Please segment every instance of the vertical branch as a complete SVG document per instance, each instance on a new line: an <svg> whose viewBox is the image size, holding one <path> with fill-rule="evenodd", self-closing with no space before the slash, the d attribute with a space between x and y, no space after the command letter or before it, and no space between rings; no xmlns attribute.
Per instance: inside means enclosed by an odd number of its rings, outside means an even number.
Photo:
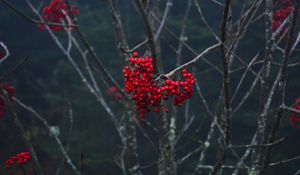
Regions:
<svg viewBox="0 0 300 175"><path fill-rule="evenodd" d="M283 115L284 109L283 110L285 96L286 82L287 68L289 56L290 56L293 42L296 25L297 17L298 17L298 13L297 9L299 9L300 5L300 0L296 0L295 10L294 11L290 28L287 42L281 68L280 67L279 75L278 90L279 106L278 106L274 124L272 128L271 132L269 136L268 143L273 143L276 138L277 133L279 129ZM267 148L266 152L262 166L260 173L260 175L265 175L267 171L271 157L273 148L272 146L271 146Z"/></svg>
<svg viewBox="0 0 300 175"><path fill-rule="evenodd" d="M125 157L125 165L129 175L134 175L141 174L140 170L140 166L138 158L137 147L136 125L134 120L135 116L136 115L132 115L132 112L127 112L127 114L125 117L123 125L124 129L124 136L125 142L123 146L123 150L124 154L120 156L126 156ZM124 32L123 27L118 8L118 5L116 0L109 0L112 15L114 32L115 32L115 37L118 47L128 50L129 48L127 40ZM128 55L123 52L120 54L122 54L125 60L126 60ZM120 158L123 159L122 157Z"/></svg>
<svg viewBox="0 0 300 175"><path fill-rule="evenodd" d="M164 173L162 174L167 175L177 175L176 170L175 153L171 145L170 137L166 113L159 115L158 114L157 119L159 134L159 138L160 148L162 156L163 162L162 169ZM156 43L155 44L155 40L152 28L151 28L149 20L142 2L141 0L134 0L135 3L142 17L144 24L145 32L147 36L149 47L152 55L154 67L154 73L156 74L159 72L158 67L159 67L158 63L159 57L158 47Z"/></svg>
<svg viewBox="0 0 300 175"><path fill-rule="evenodd" d="M150 24L148 17L146 13L146 11L141 0L134 0L135 4L136 4L141 15L144 23L145 32L147 36L148 40L149 47L151 52L152 60L153 58L154 69L154 73L157 74L159 72L158 67L158 59L160 59L159 56L158 49L154 39L154 36L153 31Z"/></svg>
<svg viewBox="0 0 300 175"><path fill-rule="evenodd" d="M112 18L113 27L115 35L115 39L117 44L117 47L120 48L127 50L129 50L129 49L125 34L123 27L122 20L121 22L120 14L118 9L117 2L116 0L109 0L110 8L111 8ZM125 55L125 52L121 52L121 53L126 59L127 55Z"/></svg>
<svg viewBox="0 0 300 175"><path fill-rule="evenodd" d="M170 136L167 119L167 117L166 113L162 113L164 114L157 115L157 119L159 135L159 140L160 148L162 156L163 164L163 175L175 175L177 174L177 170L175 159L175 151L172 145L171 146Z"/></svg>
<svg viewBox="0 0 300 175"><path fill-rule="evenodd" d="M135 116L130 113L132 112L129 112L125 118L124 124L125 130L125 135L126 139L125 146L126 150L125 151L126 157L126 161L128 172L129 175L136 175L141 174L140 169L140 167L138 159L137 146L136 127L134 119Z"/></svg>
<svg viewBox="0 0 300 175"><path fill-rule="evenodd" d="M69 139L67 141L66 148L66 152L69 151L71 143L71 139L70 139L72 134L73 128L73 110L71 105L69 102L69 120L70 124L68 125L70 125L68 131L68 137ZM56 175L59 175L63 165L66 159L64 156L61 159L61 160L56 171Z"/></svg>
<svg viewBox="0 0 300 175"><path fill-rule="evenodd" d="M266 0L265 5L265 38L266 36L265 45L265 55L262 70L262 76L260 90L260 114L258 118L258 122L256 132L257 132L255 141L253 142L256 144L260 144L264 142L265 136L266 125L267 115L269 110L267 106L266 107L267 101L267 95L269 88L269 87L268 83L271 69L272 51L273 40L272 35L272 30L273 8L273 1L271 0ZM258 174L259 168L261 164L262 152L261 148L257 149L254 149L252 158L253 164L251 170L254 174Z"/></svg>
<svg viewBox="0 0 300 175"><path fill-rule="evenodd" d="M227 56L226 58L226 49L225 49L227 37L227 24L229 11L231 0L226 0L223 13L223 17L221 27L221 41L222 43L220 47L221 49L221 55L223 70L223 82L224 98L223 96L224 104L224 108L222 116L222 118L224 126L224 132L225 134L223 144L221 147L220 152L218 156L218 158L215 164L211 173L213 175L217 174L226 158L227 147L230 143L230 138L231 132L230 134L231 116L230 93L229 88L229 81L230 83L229 76L229 67L228 65L229 61Z"/></svg>

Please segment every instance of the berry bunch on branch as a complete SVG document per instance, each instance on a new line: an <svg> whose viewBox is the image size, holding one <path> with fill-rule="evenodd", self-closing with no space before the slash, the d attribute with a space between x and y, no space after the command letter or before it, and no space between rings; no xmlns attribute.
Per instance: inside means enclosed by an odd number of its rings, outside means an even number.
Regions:
<svg viewBox="0 0 300 175"><path fill-rule="evenodd" d="M10 169L15 163L18 166L23 166L28 162L31 157L29 153L30 152L23 152L21 153L20 153L15 156L13 156L5 162L5 165L6 169Z"/></svg>
<svg viewBox="0 0 300 175"><path fill-rule="evenodd" d="M273 15L272 26L272 30L275 31L279 28L284 21L294 10L294 9L291 4L290 0L283 0L279 2L275 1L274 2L274 6L280 6L281 8L275 11ZM285 30L287 30L286 28Z"/></svg>
<svg viewBox="0 0 300 175"><path fill-rule="evenodd" d="M73 21L67 22L67 17L73 16L77 16L79 15L79 11L77 7L74 5L73 5L69 8L67 4L62 0L52 0L49 5L43 8L43 16L42 16L46 23L47 22L55 23L59 24L64 23L68 25L74 25L75 23L75 21ZM53 31L59 31L64 30L64 27L63 26L52 25L48 27ZM43 24L39 24L38 26L41 30L45 30L45 25ZM72 27L68 27L68 29L72 30L74 28Z"/></svg>
<svg viewBox="0 0 300 175"><path fill-rule="evenodd" d="M160 81L155 81L153 72L154 70L153 61L151 57L139 57L137 52L133 52L133 57L128 59L130 65L125 67L123 70L123 72L125 79L125 92L132 95L131 99L135 102L136 110L141 118L144 118L145 113L148 112L153 111L157 113L163 108L167 113L169 110L168 108L163 106L163 102L168 100L169 98L174 97L173 102L173 106L181 107L183 102L188 99L192 97L193 93L193 86L195 82L195 77L185 69L182 70L182 80L174 81L169 79Z"/></svg>

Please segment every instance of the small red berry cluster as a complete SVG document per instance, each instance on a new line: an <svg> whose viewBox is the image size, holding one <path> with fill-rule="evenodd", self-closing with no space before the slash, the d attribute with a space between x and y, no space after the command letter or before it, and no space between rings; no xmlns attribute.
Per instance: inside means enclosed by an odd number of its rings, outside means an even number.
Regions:
<svg viewBox="0 0 300 175"><path fill-rule="evenodd" d="M132 57L128 59L130 66L126 66L123 70L123 73L125 77L125 92L132 95L132 100L135 101L136 109L142 119L146 112L154 111L155 112L160 112L162 100L168 100L169 97L174 97L173 105L181 108L183 101L192 97L193 93L193 85L195 82L193 75L186 70L182 70L183 81L173 81L169 79L164 82L158 83L154 80L153 75L154 67L152 58L148 57L143 58L138 56L138 52L134 52ZM166 107L165 110L167 112L170 110Z"/></svg>
<svg viewBox="0 0 300 175"><path fill-rule="evenodd" d="M109 96L115 99L116 100L121 100L123 97L124 96L120 93L118 91L116 87L110 87L107 91L108 96Z"/></svg>
<svg viewBox="0 0 300 175"><path fill-rule="evenodd" d="M30 152L24 152L17 154L18 155L12 157L8 160L5 162L5 166L7 170L8 169L12 167L15 163L19 166L22 166L26 164L31 157L29 153Z"/></svg>
<svg viewBox="0 0 300 175"><path fill-rule="evenodd" d="M295 128L300 128L300 114L293 112L291 112L289 118L291 126ZM300 111L300 98L299 96L296 100L294 105L293 108Z"/></svg>
<svg viewBox="0 0 300 175"><path fill-rule="evenodd" d="M71 24L67 23L66 20L66 15L69 16L72 14L74 15L72 16L77 16L79 15L79 11L77 7L74 5L73 4L70 8L70 10L68 6L64 1L65 0L52 0L49 5L43 8L43 18L46 22L57 23L61 23L64 21L66 24L71 25L75 24L75 22L71 20ZM64 30L64 27L62 26L56 26L50 25L49 28L53 31L59 31ZM45 30L45 25L43 24L39 24L38 26L41 30ZM70 27L68 28L71 30L74 28ZM65 14L63 12L64 10Z"/></svg>
<svg viewBox="0 0 300 175"><path fill-rule="evenodd" d="M190 73L185 69L183 69L182 72L182 77L186 80L184 81L177 81L167 80L165 81L165 85L161 87L161 91L166 93L166 97L171 96L175 96L173 103L175 107L176 106L181 107L184 100L191 98L193 94L193 86L195 82L195 80L192 74Z"/></svg>
<svg viewBox="0 0 300 175"><path fill-rule="evenodd" d="M13 102L12 96L13 97L15 95L16 91L15 87L11 85L8 83L3 83L1 84L0 85L0 90L1 88L0 97L0 118L3 118L5 114L4 105L5 107L5 97L3 93L4 93L3 90L7 92L8 96L10 101Z"/></svg>
<svg viewBox="0 0 300 175"><path fill-rule="evenodd" d="M278 4L281 8L277 10L273 13L272 28L273 31L276 31L287 17L294 11L294 9L291 5L291 4L290 0L281 0ZM272 1L274 2L274 6L277 6L277 1ZM287 30L286 28L285 30Z"/></svg>

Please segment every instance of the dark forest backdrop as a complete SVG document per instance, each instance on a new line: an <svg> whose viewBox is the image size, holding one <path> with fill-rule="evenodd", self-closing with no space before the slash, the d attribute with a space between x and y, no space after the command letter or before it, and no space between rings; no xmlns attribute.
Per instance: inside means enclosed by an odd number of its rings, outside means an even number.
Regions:
<svg viewBox="0 0 300 175"><path fill-rule="evenodd" d="M9 49L11 54L7 60L0 64L1 75L8 71L18 62L27 56L29 60L5 80L17 88L16 97L44 117L53 128L59 128L59 137L65 146L69 148L68 152L77 167L83 154L84 174L94 175L122 174L121 169L117 166L116 161L122 150L120 138L106 112L90 93L68 61L47 32L39 29L36 24L31 23L14 12L0 1L0 39ZM114 36L111 11L109 2L104 0L90 0L88 1L72 1L79 9L78 23L84 34L108 70L121 86L124 86L122 70L126 64L117 45ZM205 140L213 119L209 116L195 88L195 93L188 104L178 109L177 126L184 124L185 114L194 117L193 122L174 148L177 161L189 152L199 147L199 143ZM49 132L35 116L16 104L16 110L25 128L26 135L35 147L44 174L54 175L62 156L54 139L49 136ZM176 52L178 41L174 34L179 37L188 0L174 0L165 26L162 31L159 42L163 72L167 73L176 67ZM256 129L260 94L258 84L255 89L239 111L232 116L232 143L239 144L249 144ZM245 35L242 39L235 53L247 63L259 52L263 55L265 47L265 20L263 14L265 8L263 4L257 12ZM155 164L142 170L143 174L150 175L157 173L156 163L159 153L157 133L147 124L139 122L137 132L138 151L141 165ZM185 42L199 54L217 41L200 18L199 12L193 3L187 19ZM223 77L208 64L200 60L192 70L198 82L210 108L216 108ZM10 112L7 112L5 117L0 120L0 162L3 162L16 153L28 150L14 123ZM122 0L118 2L122 21L129 46L133 47L145 39L143 21L135 5L129 1ZM278 138L287 136L286 140L274 147L272 162L283 160L300 155L299 129L292 128L289 122L290 112L285 112ZM219 35L223 11L223 7L210 0L198 1L207 21L214 31ZM300 82L299 80L300 66L288 69L285 99L286 105L292 106L299 94ZM124 109L118 101L107 94L108 87L102 82L101 77L96 76L105 99L116 115L122 116ZM270 168L269 174L286 175L293 174L299 169L300 160ZM193 174L195 166L199 158L199 152L183 163L178 163L178 174L183 175ZM245 4L251 5L252 1L232 1L232 13L230 19L234 28ZM249 73L231 105L236 106L242 99L256 77ZM244 70L238 61L234 61L231 67L232 72L231 77L232 86L236 87ZM36 18L33 12L24 1L10 0L11 4L28 16ZM196 56L189 48L183 47L180 64L187 62ZM222 70L220 53L216 51L205 57ZM218 147L212 147L207 151L206 163L213 164ZM275 108L269 111L267 132L270 132L274 118ZM273 63L280 63L282 59L281 51L275 50L273 56ZM157 1L159 4L156 15L162 18L165 1ZM280 66L273 65L271 74L270 83L275 79ZM150 113L145 116L145 121L155 124L155 114ZM60 174L74 174L65 162ZM290 57L290 62L297 62L299 58L299 49ZM78 63L82 61L79 53L74 52L73 56ZM262 64L252 65L252 70L258 72ZM235 163L235 157L229 154L228 163ZM146 131L156 147L152 145L144 135ZM235 150L238 155L243 155L245 148ZM283 48L288 38L283 38L279 46ZM275 107L278 102L276 89L273 103ZM62 38L66 37L65 32L56 32L58 36ZM4 163L0 163L0 174L4 173ZM145 52L146 46L137 49L141 54ZM211 144L217 145L220 140L214 139ZM70 108L74 114L70 123ZM68 132L72 124L72 133ZM263 60L262 55L256 60ZM245 170L240 174L248 174ZM39 1L33 1L36 6ZM48 1L43 0L45 5Z"/></svg>

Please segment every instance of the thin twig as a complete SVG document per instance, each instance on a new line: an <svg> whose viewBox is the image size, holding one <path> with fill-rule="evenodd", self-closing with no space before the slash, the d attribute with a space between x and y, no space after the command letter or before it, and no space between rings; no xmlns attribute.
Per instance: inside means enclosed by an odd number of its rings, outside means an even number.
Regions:
<svg viewBox="0 0 300 175"><path fill-rule="evenodd" d="M222 112L223 118L222 118L224 126L224 132L225 134L223 143L220 147L220 153L214 165L212 170L211 175L216 175L219 171L222 165L226 158L227 148L227 147L230 143L231 137L231 112L230 95L229 82L230 84L229 77L229 58L227 57L225 45L226 45L227 37L227 26L229 11L231 0L226 0L224 8L223 13L221 28L221 43L222 43L220 47L221 51L221 55L223 70L223 90L224 94L223 98L224 108Z"/></svg>
<svg viewBox="0 0 300 175"><path fill-rule="evenodd" d="M11 70L7 72L3 75L0 77L0 82L1 82L5 79L9 77L9 76L15 72L27 61L28 61L29 57L28 56L26 57L17 63Z"/></svg>
<svg viewBox="0 0 300 175"><path fill-rule="evenodd" d="M204 56L217 48L222 44L218 43L214 45L207 48L200 54L188 62L180 66L175 68L175 69L164 75L164 76L169 78L171 77L179 71L186 68L191 66L191 65L195 64Z"/></svg>
<svg viewBox="0 0 300 175"><path fill-rule="evenodd" d="M170 10L173 5L173 4L172 0L167 0L166 5L164 12L163 17L161 21L160 25L155 35L154 36L154 41L156 42L160 36L161 33L166 23L167 16L169 15Z"/></svg>
<svg viewBox="0 0 300 175"><path fill-rule="evenodd" d="M268 147L277 145L281 143L287 139L287 137L282 137L282 138L272 143L262 144L257 144L241 145L230 145L229 148L257 148Z"/></svg>
<svg viewBox="0 0 300 175"><path fill-rule="evenodd" d="M6 57L7 59L10 55L9 49L7 47L4 43L0 41L0 46L4 49L5 53L4 57L3 55L1 55L2 57L0 59L0 65L5 59L6 61Z"/></svg>

